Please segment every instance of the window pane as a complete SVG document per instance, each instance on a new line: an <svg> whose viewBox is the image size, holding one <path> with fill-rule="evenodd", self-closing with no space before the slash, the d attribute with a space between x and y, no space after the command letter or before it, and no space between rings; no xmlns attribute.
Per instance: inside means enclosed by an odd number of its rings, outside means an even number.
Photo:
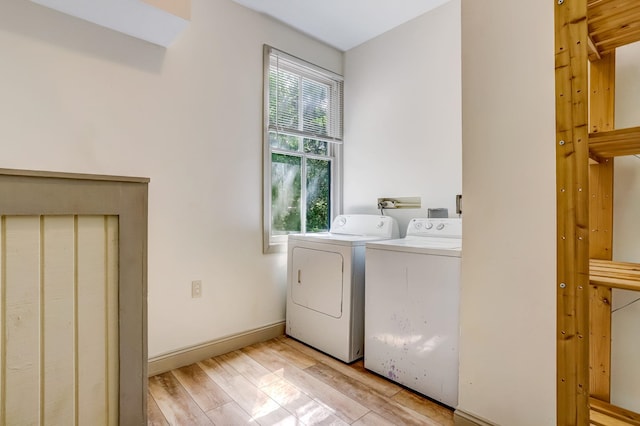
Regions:
<svg viewBox="0 0 640 426"><path fill-rule="evenodd" d="M295 74L286 71L272 66L269 73L269 120L270 124L286 128L299 129L299 77Z"/></svg>
<svg viewBox="0 0 640 426"><path fill-rule="evenodd" d="M299 147L299 137L294 136L290 136L282 134L277 134L274 132L269 132L269 137L270 147L274 148L292 151L298 151Z"/></svg>
<svg viewBox="0 0 640 426"><path fill-rule="evenodd" d="M323 135L327 135L327 126L329 103L329 86L312 80L303 79L303 130L316 134Z"/></svg>
<svg viewBox="0 0 640 426"><path fill-rule="evenodd" d="M272 227L272 235L281 235L296 232L301 232L300 203L301 193L301 163L302 159L299 157L274 153L272 156L271 179L271 189L272 203L271 207Z"/></svg>
<svg viewBox="0 0 640 426"><path fill-rule="evenodd" d="M304 152L313 154L322 155L328 155L328 142L319 141L317 140L304 138L303 143Z"/></svg>
<svg viewBox="0 0 640 426"><path fill-rule="evenodd" d="M330 190L331 162L327 160L307 159L307 180L306 184L307 196L307 207L306 232L314 232L327 231L329 228L330 212Z"/></svg>

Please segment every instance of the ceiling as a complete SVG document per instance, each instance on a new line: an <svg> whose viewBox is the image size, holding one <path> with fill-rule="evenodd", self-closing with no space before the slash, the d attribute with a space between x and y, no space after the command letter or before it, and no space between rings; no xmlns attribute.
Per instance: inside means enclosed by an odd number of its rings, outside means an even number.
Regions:
<svg viewBox="0 0 640 426"><path fill-rule="evenodd" d="M330 45L342 51L346 51L431 10L445 3L450 0L401 0L397 1L381 0L329 0L315 1L293 0L232 0L237 3L270 16L298 30Z"/></svg>

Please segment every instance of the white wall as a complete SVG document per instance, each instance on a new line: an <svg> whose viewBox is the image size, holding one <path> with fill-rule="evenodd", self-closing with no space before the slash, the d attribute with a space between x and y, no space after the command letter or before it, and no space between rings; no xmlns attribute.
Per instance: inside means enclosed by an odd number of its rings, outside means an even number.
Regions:
<svg viewBox="0 0 640 426"><path fill-rule="evenodd" d="M410 217L426 217L428 208L447 207L451 216L455 216L455 195L461 192L462 171L461 156L461 105L460 0L452 1L345 53L344 212L377 214L377 197L421 197L422 209L386 210L386 214L398 218L403 236Z"/></svg>
<svg viewBox="0 0 640 426"><path fill-rule="evenodd" d="M556 424L556 293L555 289L556 261L555 145L553 3L533 1L462 0L463 184L464 200L462 290L461 295L460 410L500 425L537 426Z"/></svg>
<svg viewBox="0 0 640 426"><path fill-rule="evenodd" d="M149 214L149 355L153 356L284 320L285 290L285 255L262 255L262 46L264 42L337 72L342 73L342 53L306 37L274 21L227 0L192 0L192 23L169 49L164 49L21 0L1 0L0 5L0 148L0 167L150 177ZM203 298L190 299L190 282L197 279L203 282Z"/></svg>
<svg viewBox="0 0 640 426"><path fill-rule="evenodd" d="M640 341L637 337L640 329L640 302L631 303L640 297L640 292L614 290L612 301L612 343L611 376L611 401L615 404L640 413L640 366L637 361L640 350ZM615 157L614 168L614 205L613 260L640 263L640 193L640 158L633 156ZM616 49L616 85L615 128L623 128L640 126L640 53L640 42Z"/></svg>

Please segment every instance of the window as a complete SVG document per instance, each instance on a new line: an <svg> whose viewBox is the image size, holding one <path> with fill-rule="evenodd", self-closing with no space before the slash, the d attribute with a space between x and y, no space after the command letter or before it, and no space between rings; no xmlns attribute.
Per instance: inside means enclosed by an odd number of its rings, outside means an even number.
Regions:
<svg viewBox="0 0 640 426"><path fill-rule="evenodd" d="M342 138L342 77L265 45L264 59L265 63L264 96L265 100L264 153L264 252L278 251L291 233L328 231L332 217L340 210L340 157Z"/></svg>

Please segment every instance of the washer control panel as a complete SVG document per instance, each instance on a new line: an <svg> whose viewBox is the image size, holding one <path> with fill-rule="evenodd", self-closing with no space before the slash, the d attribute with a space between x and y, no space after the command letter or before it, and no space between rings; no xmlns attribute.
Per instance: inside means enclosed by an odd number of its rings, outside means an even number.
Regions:
<svg viewBox="0 0 640 426"><path fill-rule="evenodd" d="M411 235L436 237L461 238L462 236L462 219L458 218L413 218L409 223L406 235L409 236Z"/></svg>

